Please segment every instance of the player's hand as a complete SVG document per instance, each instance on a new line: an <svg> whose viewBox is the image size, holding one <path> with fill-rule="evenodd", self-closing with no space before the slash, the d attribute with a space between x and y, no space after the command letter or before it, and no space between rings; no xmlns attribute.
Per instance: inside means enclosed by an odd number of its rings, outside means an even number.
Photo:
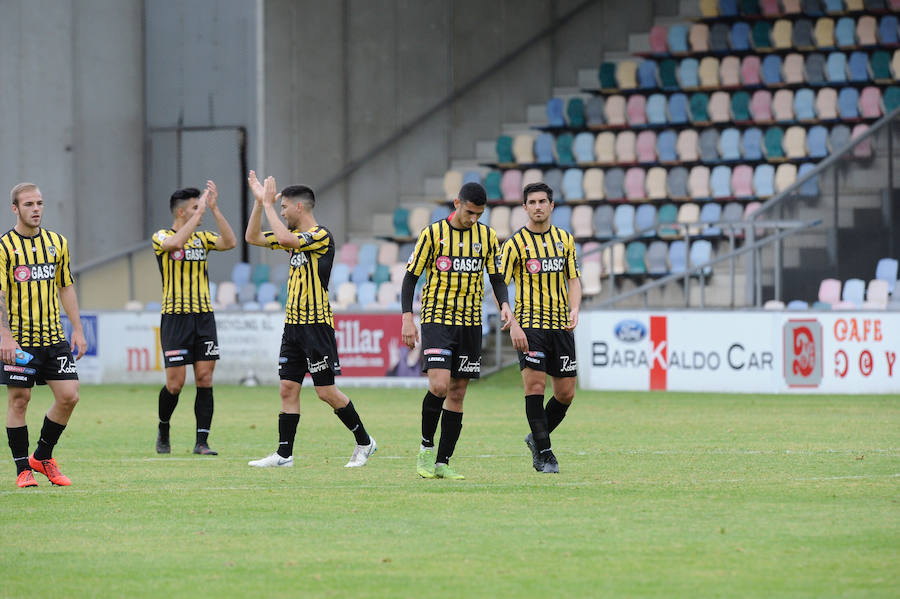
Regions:
<svg viewBox="0 0 900 599"><path fill-rule="evenodd" d="M510 329L510 336L513 346L515 349L524 353L529 351L528 342L527 338L521 326L516 321L512 321Z"/></svg>
<svg viewBox="0 0 900 599"><path fill-rule="evenodd" d="M509 330L511 326L514 321L513 315L508 303L504 303L500 311L501 325L501 331Z"/></svg>
<svg viewBox="0 0 900 599"><path fill-rule="evenodd" d="M414 349L419 340L419 334L414 322L410 314L410 317L402 317L401 337L402 341L410 350Z"/></svg>
<svg viewBox="0 0 900 599"><path fill-rule="evenodd" d="M264 192L262 201L264 206L274 206L277 194L276 189L276 183L274 177L270 176L265 179L263 188Z"/></svg>
<svg viewBox="0 0 900 599"><path fill-rule="evenodd" d="M195 214L197 215L198 219L202 217L206 210L208 205L209 189L204 190L199 199L197 209Z"/></svg>
<svg viewBox="0 0 900 599"><path fill-rule="evenodd" d="M248 177L248 184L254 196L255 200L258 204L261 204L264 194L264 187L260 182L255 171L251 170Z"/></svg>
<svg viewBox="0 0 900 599"><path fill-rule="evenodd" d="M576 307L570 310L570 311L568 324L564 327L565 330L570 331L574 330L577 325L578 321L579 311Z"/></svg>
<svg viewBox="0 0 900 599"><path fill-rule="evenodd" d="M73 331L71 346L71 350L76 360L76 361L82 358L86 354L88 347L84 333L76 333Z"/></svg>
<svg viewBox="0 0 900 599"><path fill-rule="evenodd" d="M15 351L21 348L12 336L6 337L4 336L0 341L0 361L7 364L15 364Z"/></svg>
<svg viewBox="0 0 900 599"><path fill-rule="evenodd" d="M208 180L206 188L207 196L207 207L214 212L218 209L217 200L217 188L215 184L212 180Z"/></svg>

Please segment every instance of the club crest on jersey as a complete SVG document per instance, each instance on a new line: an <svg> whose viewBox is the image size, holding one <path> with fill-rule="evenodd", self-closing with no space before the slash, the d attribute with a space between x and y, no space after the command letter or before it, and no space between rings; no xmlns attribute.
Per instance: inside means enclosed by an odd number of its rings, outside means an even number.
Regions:
<svg viewBox="0 0 900 599"><path fill-rule="evenodd" d="M438 256L435 262L437 269L442 272L446 272L449 271L452 265L452 262L450 258L446 256Z"/></svg>
<svg viewBox="0 0 900 599"><path fill-rule="evenodd" d="M482 249L482 244L478 242L474 242L472 248L473 246L473 251L476 253L480 253Z"/></svg>
<svg viewBox="0 0 900 599"><path fill-rule="evenodd" d="M561 253L564 249L564 245L561 241L557 241L555 245L557 250Z"/></svg>
<svg viewBox="0 0 900 599"><path fill-rule="evenodd" d="M48 252L50 256L55 257L57 252L56 247L51 245L51 246L48 247Z"/></svg>
<svg viewBox="0 0 900 599"><path fill-rule="evenodd" d="M202 246L202 240L199 238L195 238L192 242L193 247L198 248Z"/></svg>

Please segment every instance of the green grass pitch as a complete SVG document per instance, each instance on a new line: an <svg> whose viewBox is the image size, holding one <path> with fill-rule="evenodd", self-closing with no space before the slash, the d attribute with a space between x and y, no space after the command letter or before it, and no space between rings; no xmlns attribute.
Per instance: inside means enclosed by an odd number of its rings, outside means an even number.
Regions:
<svg viewBox="0 0 900 599"><path fill-rule="evenodd" d="M470 387L461 439L452 463L467 481L421 480L413 469L419 436L420 390L347 389L380 449L364 469L344 469L354 439L310 387L304 389L293 469L251 469L246 462L272 452L276 445L277 389L218 386L211 444L219 457L193 456L193 387L186 387L173 419L171 456L157 456L154 452L157 386L82 386L81 401L55 454L74 486L56 488L38 474L39 489L17 490L8 450L0 488L0 597L412 597L426 599L445 597L896 597L900 595L900 404L897 396L779 396L578 392L573 409L552 438L562 473L558 475L535 474L523 437L527 432L519 373L506 371ZM48 389L37 389L28 413L32 451L49 398Z"/></svg>

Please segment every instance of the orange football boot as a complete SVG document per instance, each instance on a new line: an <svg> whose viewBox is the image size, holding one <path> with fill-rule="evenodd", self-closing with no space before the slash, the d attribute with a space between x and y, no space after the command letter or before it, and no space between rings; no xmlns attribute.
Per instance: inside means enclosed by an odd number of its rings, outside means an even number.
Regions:
<svg viewBox="0 0 900 599"><path fill-rule="evenodd" d="M18 475L16 483L19 488L36 487L39 486L33 475L33 470L24 470Z"/></svg>
<svg viewBox="0 0 900 599"><path fill-rule="evenodd" d="M54 485L63 486L67 486L71 485L71 480L60 472L55 459L51 458L46 460L36 460L32 454L29 458L29 464L32 469L45 475Z"/></svg>

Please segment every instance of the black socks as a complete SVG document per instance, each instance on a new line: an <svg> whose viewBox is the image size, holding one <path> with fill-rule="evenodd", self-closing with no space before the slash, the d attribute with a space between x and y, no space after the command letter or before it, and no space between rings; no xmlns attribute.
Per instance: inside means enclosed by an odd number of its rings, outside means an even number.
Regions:
<svg viewBox="0 0 900 599"><path fill-rule="evenodd" d="M428 391L423 399L422 408L422 445L427 448L434 448L434 438L441 415L444 398L439 397Z"/></svg>
<svg viewBox="0 0 900 599"><path fill-rule="evenodd" d="M34 455L36 460L46 460L51 458L53 449L66 426L52 421L45 415L41 432Z"/></svg>
<svg viewBox="0 0 900 599"><path fill-rule="evenodd" d="M463 412L454 412L443 409L441 415L441 435L436 456L436 463L447 464L454 451L461 432Z"/></svg>
<svg viewBox="0 0 900 599"><path fill-rule="evenodd" d="M300 418L299 414L280 413L278 419L279 441L279 446L277 452L282 458L287 458L292 456L294 441L298 424Z"/></svg>
<svg viewBox="0 0 900 599"><path fill-rule="evenodd" d="M197 425L196 444L207 444L214 409L213 388L197 387L194 409Z"/></svg>
<svg viewBox="0 0 900 599"><path fill-rule="evenodd" d="M550 432L545 411L543 405L543 395L525 395L525 404L526 416L531 430L534 443L539 452L543 452L549 450L551 446L550 439Z"/></svg>
<svg viewBox="0 0 900 599"><path fill-rule="evenodd" d="M158 410L160 439L168 444L169 440L169 433L170 427L169 422L176 406L177 406L179 395L170 393L164 385L159 392Z"/></svg>
<svg viewBox="0 0 900 599"><path fill-rule="evenodd" d="M23 471L31 469L28 460L28 430L26 426L12 428L6 427L8 441L17 470L17 475Z"/></svg>
<svg viewBox="0 0 900 599"><path fill-rule="evenodd" d="M547 420L548 432L552 432L561 422L564 418L569 407L569 405L559 402L554 396L549 399L545 408L545 412Z"/></svg>
<svg viewBox="0 0 900 599"><path fill-rule="evenodd" d="M334 410L334 412L345 426L354 434L357 445L368 445L371 441L369 436L365 429L357 412L351 401L341 409Z"/></svg>

